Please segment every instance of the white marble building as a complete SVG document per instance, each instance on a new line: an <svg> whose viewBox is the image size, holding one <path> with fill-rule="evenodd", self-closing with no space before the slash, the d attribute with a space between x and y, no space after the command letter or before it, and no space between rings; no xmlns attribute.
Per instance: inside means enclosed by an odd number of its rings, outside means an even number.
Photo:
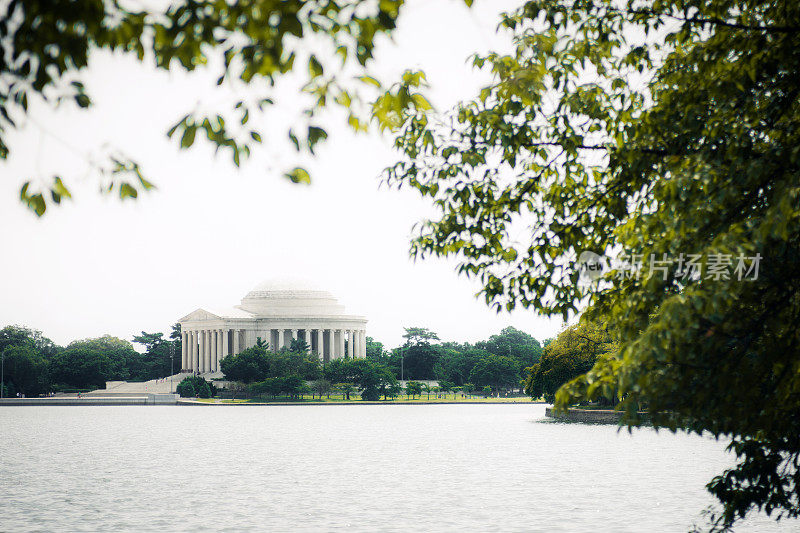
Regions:
<svg viewBox="0 0 800 533"><path fill-rule="evenodd" d="M324 362L345 357L362 358L366 356L366 319L360 316L348 315L332 294L303 282L289 281L273 281L259 284L247 294L238 306L220 310L201 308L180 319L182 338L182 370L191 372L208 373L220 371L219 362L225 355L235 354L256 344L258 337L268 343L271 350L289 347L292 339L303 339Z"/></svg>

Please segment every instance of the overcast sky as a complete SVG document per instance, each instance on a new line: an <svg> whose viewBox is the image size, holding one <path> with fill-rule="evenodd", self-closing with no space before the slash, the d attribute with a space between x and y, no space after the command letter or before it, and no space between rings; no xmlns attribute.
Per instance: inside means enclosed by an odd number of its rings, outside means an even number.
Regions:
<svg viewBox="0 0 800 533"><path fill-rule="evenodd" d="M202 142L190 151L179 151L164 133L198 102L206 102L215 75L158 72L122 56L95 54L84 79L96 106L89 112L35 107L30 121L11 139L12 157L0 166L0 228L3 250L0 266L0 324L22 324L38 329L58 343L108 334L128 339L140 331L165 331L182 316L200 307L235 306L250 288L267 279L290 276L310 279L337 295L348 311L368 317L367 334L391 347L400 344L403 326L424 326L436 331L443 340L478 341L511 324L543 341L558 332L561 322L540 317L531 311L497 314L474 296L480 286L454 273L455 261L411 261L408 252L412 225L432 211L416 193L379 188L379 172L394 161L389 138L376 134L353 136L339 120L327 126L331 138L310 165L314 179L312 186L295 186L280 176L283 146L273 144L238 170L222 152L218 157ZM405 67L423 68L433 88L431 95L437 109L446 109L476 93L489 79L466 64L471 52L510 48L509 36L495 33L499 13L521 3L512 1L479 2L471 12L458 0L415 0L403 13L393 43L382 42L373 65L383 80L395 79ZM97 180L80 154L97 153L106 142L123 148L143 166L158 190L126 203L96 194ZM25 180L47 177L53 171L68 177L77 200L48 211L40 220L18 202L18 189Z"/></svg>

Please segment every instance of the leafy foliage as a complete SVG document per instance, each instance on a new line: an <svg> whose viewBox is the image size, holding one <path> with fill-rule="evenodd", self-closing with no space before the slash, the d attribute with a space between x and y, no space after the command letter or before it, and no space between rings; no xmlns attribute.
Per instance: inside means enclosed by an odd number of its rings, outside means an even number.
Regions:
<svg viewBox="0 0 800 533"><path fill-rule="evenodd" d="M401 377L400 368L402 358L403 378L419 380L442 380L451 381L458 385L462 385L471 379L470 374L478 363L493 356L510 356L514 364L514 377L504 378L494 384L503 383L502 388L512 388L520 382L524 375L524 368L539 360L541 352L540 344L531 336L512 327L504 328L499 335L492 335L487 341L479 341L474 345L449 342L435 344L431 341L438 341L438 335L426 328L406 328L406 343L401 349L397 349L383 359L392 369L397 377ZM488 364L496 369L497 360Z"/></svg>
<svg viewBox="0 0 800 533"><path fill-rule="evenodd" d="M174 326L169 340L165 340L162 333L147 333L134 337L134 342L145 345L146 353L142 354L135 351L129 342L109 336L72 342L65 348L56 345L40 332L21 326L7 326L0 331L0 351L7 349L5 385L14 384L14 390L27 395L40 395L56 389L85 389L103 387L106 381L116 380L144 381L171 375L170 346L174 357L179 358L181 353L180 333Z"/></svg>
<svg viewBox="0 0 800 533"><path fill-rule="evenodd" d="M366 339L366 357L369 359L374 359L379 360L385 357L386 353L384 347L382 343L377 341L371 337L367 336Z"/></svg>
<svg viewBox="0 0 800 533"><path fill-rule="evenodd" d="M283 350L277 353L267 351L266 345L262 343L242 351L238 354L224 357L220 362L220 367L226 379L245 383L260 382L268 378L280 378L292 375L297 375L306 380L312 380L319 377L319 362L315 354L311 354L306 351L298 352Z"/></svg>
<svg viewBox="0 0 800 533"><path fill-rule="evenodd" d="M350 384L354 387L359 389L362 399L374 401L379 400L382 393L386 397L394 388L397 380L393 372L383 363L370 359L336 359L325 365L323 373L327 381L341 384L345 383Z"/></svg>
<svg viewBox="0 0 800 533"><path fill-rule="evenodd" d="M315 380L310 384L312 392L317 394L321 400L323 395L328 395L332 389L332 385L331 382L324 379Z"/></svg>
<svg viewBox="0 0 800 533"><path fill-rule="evenodd" d="M610 357L616 350L610 335L604 328L586 322L582 322L564 330L551 342L545 348L541 360L527 369L528 375L525 381L525 392L535 399L542 397L548 402L554 402L556 393L560 387L569 381L582 375L591 370L600 356ZM616 395L609 394L615 404Z"/></svg>
<svg viewBox="0 0 800 533"><path fill-rule="evenodd" d="M411 346L430 345L432 342L440 340L437 334L427 328L419 327L404 327L405 332L402 338L406 339L405 346Z"/></svg>
<svg viewBox="0 0 800 533"><path fill-rule="evenodd" d="M188 376L181 381L176 388L176 392L182 397L210 398L216 395L216 389L214 385L200 376Z"/></svg>
<svg viewBox="0 0 800 533"><path fill-rule="evenodd" d="M281 377L272 377L250 385L249 389L251 393L270 395L273 399L283 394L287 396L291 399L298 399L304 390L304 380L298 374L293 374Z"/></svg>
<svg viewBox="0 0 800 533"><path fill-rule="evenodd" d="M495 390L508 387L512 388L519 383L519 368L517 362L513 359L509 357L494 355L488 357L480 360L473 368L470 373L470 381L476 385L481 386L489 385Z"/></svg>
<svg viewBox="0 0 800 533"><path fill-rule="evenodd" d="M106 381L129 379L131 374L129 367L129 363L137 361L140 357L129 342L107 335L99 338L81 340L72 342L61 352L54 356L50 362L50 374L53 382L76 388L103 388Z"/></svg>
<svg viewBox="0 0 800 533"><path fill-rule="evenodd" d="M49 357L57 353L59 348L48 338L43 336L41 331L31 329L23 326L13 325L9 325L0 330L0 351L8 347L15 346L28 346L32 348L39 354L45 357Z"/></svg>
<svg viewBox="0 0 800 533"><path fill-rule="evenodd" d="M297 151L313 153L317 145L329 137L320 124L318 113L329 106L343 109L349 125L356 131L366 130L368 111L364 99L382 86L370 73L369 63L380 36L391 34L405 2L401 0L346 0L342 1L318 0L243 0L228 2L214 0L167 2L156 8L150 3L91 0L11 0L0 7L0 139L0 160L9 157L8 133L27 115L30 101L39 100L54 106L66 101L79 108L91 108L92 100L80 78L93 53L102 50L126 54L162 69L192 71L223 64L217 84L237 95L246 84L256 88L259 98L235 100L209 112L188 112L167 133L178 141L180 149L189 149L202 134L215 149L225 151L237 167L262 140L262 134L249 118L278 103L274 87L289 73L305 81L301 98L295 99L303 118L287 134ZM102 190L130 199L153 187L138 164L120 150L114 150L104 162L89 161L103 179ZM50 183L38 184L26 180L19 197L39 217L48 207L72 196L62 176L55 175ZM400 93L394 96L398 104L431 108L422 96ZM284 173L294 183L310 183L309 171L298 167ZM421 83L421 74L408 74L407 84ZM388 96L381 100L389 106Z"/></svg>
<svg viewBox="0 0 800 533"><path fill-rule="evenodd" d="M141 335L133 337L133 342L144 345L146 350L145 354L129 362L130 379L137 381L155 379L173 374L176 366L180 367L181 347L181 340L179 329L179 324L175 324L170 340L163 339L163 333L147 333L143 331ZM174 336L175 328L178 328L178 334Z"/></svg>
<svg viewBox="0 0 800 533"><path fill-rule="evenodd" d="M422 395L423 388L423 384L419 382L415 381L409 381L406 385L406 394L413 397Z"/></svg>
<svg viewBox="0 0 800 533"><path fill-rule="evenodd" d="M475 346L490 353L510 357L518 361L521 366L529 366L538 360L542 354L542 348L539 342L535 338L528 334L510 326L503 329L500 334L491 336L487 341L478 342Z"/></svg>
<svg viewBox="0 0 800 533"><path fill-rule="evenodd" d="M621 397L625 424L639 424L638 407L646 405L655 426L729 436L740 463L708 485L725 507L713 522L724 529L756 508L781 518L800 515L800 416L800 368L795 327L798 310L800 239L800 85L800 3L777 0L636 2L533 0L503 18L501 26L513 32L518 47L510 54L475 55L473 65L491 71L494 82L444 118L411 108L393 123L402 159L385 174L390 185L413 187L437 207L437 216L422 223L411 247L415 256L459 256L459 273L480 278L486 303L497 309L513 309L519 305L566 318L586 308L583 320L612 324L617 347L611 357L601 357L588 374L562 387L555 397L558 407L603 395ZM596 283L581 283L574 262L583 250L650 261L698 254L702 275L688 275L680 267L630 276L615 267ZM741 281L735 276L707 276L714 259L761 256L761 268L755 281ZM513 239L525 225L531 229L528 238Z"/></svg>
<svg viewBox="0 0 800 533"><path fill-rule="evenodd" d="M27 396L36 396L48 392L50 381L47 360L36 352L33 347L22 345L9 347L5 352L4 359L4 383L13 384L14 392L19 392Z"/></svg>

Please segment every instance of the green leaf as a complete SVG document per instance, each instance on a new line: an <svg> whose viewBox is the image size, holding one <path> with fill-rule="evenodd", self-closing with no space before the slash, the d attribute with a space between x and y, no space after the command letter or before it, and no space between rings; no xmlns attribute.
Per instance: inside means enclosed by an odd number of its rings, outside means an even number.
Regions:
<svg viewBox="0 0 800 533"><path fill-rule="evenodd" d="M303 184L310 184L311 182L310 174L303 168L298 167L286 173L285 172L285 177L294 183Z"/></svg>
<svg viewBox="0 0 800 533"><path fill-rule="evenodd" d="M380 89L382 86L380 82L378 80L371 76L367 75L363 75L359 77L358 78L358 79L365 83L376 87Z"/></svg>
<svg viewBox="0 0 800 533"><path fill-rule="evenodd" d="M51 189L55 193L61 198L71 198L71 194L67 187L64 184L62 180L59 176L55 176L53 185Z"/></svg>
<svg viewBox="0 0 800 533"><path fill-rule="evenodd" d="M341 57L342 63L343 66L346 63L348 55L348 50L346 46L342 45L336 48L336 54Z"/></svg>
<svg viewBox="0 0 800 533"><path fill-rule="evenodd" d="M309 72L312 78L315 78L323 75L323 67L314 55L311 55L309 59L308 68L309 68Z"/></svg>
<svg viewBox="0 0 800 533"><path fill-rule="evenodd" d="M74 96L74 98L78 106L82 108L86 108L91 105L91 101L88 95L83 93L79 93Z"/></svg>
<svg viewBox="0 0 800 533"><path fill-rule="evenodd" d="M187 148L191 147L194 142L197 128L194 124L185 127L184 132L181 139L181 148Z"/></svg>
<svg viewBox="0 0 800 533"><path fill-rule="evenodd" d="M308 143L310 151L314 154L314 148L317 143L323 140L327 139L328 135L324 129L317 127L313 126L309 126L308 131Z"/></svg>
<svg viewBox="0 0 800 533"><path fill-rule="evenodd" d="M292 130L289 130L288 135L296 150L299 151L300 149L300 144L299 140Z"/></svg>
<svg viewBox="0 0 800 533"><path fill-rule="evenodd" d="M127 183L124 182L120 184L119 191L119 195L121 199L129 198L134 199L138 197L138 191L134 187Z"/></svg>

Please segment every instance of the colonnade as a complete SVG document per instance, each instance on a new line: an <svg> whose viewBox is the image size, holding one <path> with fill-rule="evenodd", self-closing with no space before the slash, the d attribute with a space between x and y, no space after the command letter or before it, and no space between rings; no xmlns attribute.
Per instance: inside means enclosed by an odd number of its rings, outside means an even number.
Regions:
<svg viewBox="0 0 800 533"><path fill-rule="evenodd" d="M332 328L274 328L261 331L249 329L202 329L182 331L182 367L184 371L203 373L220 371L220 361L227 355L237 354L244 349L255 345L258 337L268 344L270 349L275 350L290 346L293 340L302 339L313 353L317 353L323 362L345 357L354 358L366 358L366 332L362 329Z"/></svg>

